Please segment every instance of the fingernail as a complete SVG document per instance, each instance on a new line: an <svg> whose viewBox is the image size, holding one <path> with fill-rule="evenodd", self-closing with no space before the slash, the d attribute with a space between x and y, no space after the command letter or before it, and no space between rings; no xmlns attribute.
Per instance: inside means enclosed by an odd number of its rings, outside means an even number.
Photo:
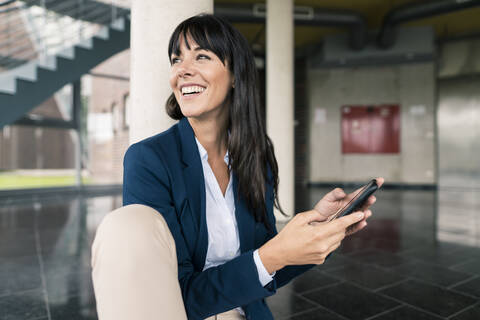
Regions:
<svg viewBox="0 0 480 320"><path fill-rule="evenodd" d="M358 218L360 219L364 217L364 216L363 212L359 212L357 215Z"/></svg>

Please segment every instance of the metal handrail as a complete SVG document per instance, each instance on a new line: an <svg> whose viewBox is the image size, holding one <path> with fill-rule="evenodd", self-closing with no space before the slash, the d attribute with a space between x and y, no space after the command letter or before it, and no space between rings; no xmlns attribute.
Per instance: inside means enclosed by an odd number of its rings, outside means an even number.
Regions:
<svg viewBox="0 0 480 320"><path fill-rule="evenodd" d="M25 35L26 34L21 34L21 36L18 36L12 39L5 41L2 43L0 43L0 48L6 46L11 43L17 43L22 40L25 39L27 39ZM102 24L105 24L111 22L110 19L110 17L106 18L104 18L99 20L95 20L101 25ZM78 34L78 31L80 30L74 30L68 33L73 35ZM50 35L46 35L43 37L38 38L41 40L44 40L48 38L49 36Z"/></svg>
<svg viewBox="0 0 480 320"><path fill-rule="evenodd" d="M0 43L0 67L7 70L18 66L18 61L28 61L50 55L72 46L92 37L99 32L99 26L112 24L116 19L129 14L128 8L117 6L118 0L108 3L91 0L10 0L0 2L0 38L4 39ZM28 25L32 26L34 33L29 31ZM73 20L72 24L69 19Z"/></svg>
<svg viewBox="0 0 480 320"><path fill-rule="evenodd" d="M6 1L0 2L0 7L8 5L12 3L16 2L16 0L8 0Z"/></svg>

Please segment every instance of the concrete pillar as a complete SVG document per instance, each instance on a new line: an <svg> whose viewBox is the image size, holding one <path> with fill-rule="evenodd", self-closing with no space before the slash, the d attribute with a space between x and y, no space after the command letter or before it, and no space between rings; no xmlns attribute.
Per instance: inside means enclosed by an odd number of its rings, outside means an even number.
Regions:
<svg viewBox="0 0 480 320"><path fill-rule="evenodd" d="M191 16L201 13L213 13L213 0L197 0L193 1L185 0L132 0L131 37L131 101L132 110L129 135L130 144L165 130L175 122L167 116L164 108L166 100L171 93L169 82L170 66L167 54L169 38L176 26L182 21Z"/></svg>
<svg viewBox="0 0 480 320"><path fill-rule="evenodd" d="M294 92L293 88L294 82L294 35L293 0L267 0L266 37L267 42L266 49L267 70L266 81L266 97L267 102L266 113L267 132L273 142L279 167L279 195L280 203L287 214L294 215L294 117ZM277 220L286 220L283 216L276 212Z"/></svg>
<svg viewBox="0 0 480 320"><path fill-rule="evenodd" d="M72 94L73 116L73 120L75 124L75 128L74 133L72 136L75 143L75 172L76 170L75 179L75 185L79 187L82 186L82 162L83 148L81 136L82 134L81 120L82 108L81 93L82 87L80 78L72 83Z"/></svg>

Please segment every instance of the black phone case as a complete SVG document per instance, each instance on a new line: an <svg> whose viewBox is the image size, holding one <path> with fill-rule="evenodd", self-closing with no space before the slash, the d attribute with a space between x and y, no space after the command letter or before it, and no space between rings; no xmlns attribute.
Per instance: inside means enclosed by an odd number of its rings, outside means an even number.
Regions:
<svg viewBox="0 0 480 320"><path fill-rule="evenodd" d="M334 218L338 218L352 213L356 211L358 211L368 198L371 195L379 188L375 179L372 179L346 206L340 210L338 214L334 215L337 216Z"/></svg>

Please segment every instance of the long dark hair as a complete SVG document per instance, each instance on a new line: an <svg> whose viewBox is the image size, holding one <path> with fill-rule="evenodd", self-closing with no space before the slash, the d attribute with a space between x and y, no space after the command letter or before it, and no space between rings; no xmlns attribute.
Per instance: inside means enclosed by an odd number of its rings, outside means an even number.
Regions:
<svg viewBox="0 0 480 320"><path fill-rule="evenodd" d="M278 195L278 165L276 160L272 143L265 131L261 115L259 97L257 86L257 72L253 54L246 39L224 19L210 14L201 14L187 19L177 26L170 39L168 49L169 60L172 54L180 55L180 44L182 37L188 47L187 35L201 47L217 55L223 63L227 62L234 79L234 87L229 95L229 117L227 127L229 131L227 146L229 154L229 167L238 177L240 195L244 197L249 208L253 212L256 221L263 222L267 229L273 231L267 216L265 195L267 181L273 185L274 199L274 205L281 213L285 215L279 204ZM184 117L173 93L166 102L166 111L171 118L178 120ZM268 167L271 173L269 178Z"/></svg>

